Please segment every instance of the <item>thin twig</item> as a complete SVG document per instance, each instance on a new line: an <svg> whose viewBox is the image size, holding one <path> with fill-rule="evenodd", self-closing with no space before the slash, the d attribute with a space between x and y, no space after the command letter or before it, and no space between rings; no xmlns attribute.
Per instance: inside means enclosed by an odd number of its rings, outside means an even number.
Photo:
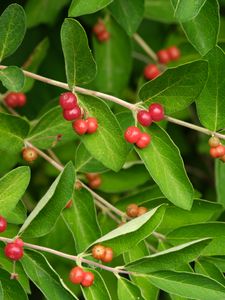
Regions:
<svg viewBox="0 0 225 300"><path fill-rule="evenodd" d="M141 36L136 33L133 36L133 37L136 42L146 53L147 54L148 54L150 58L156 62L158 62L158 59L156 54L155 53L150 47L142 38Z"/></svg>

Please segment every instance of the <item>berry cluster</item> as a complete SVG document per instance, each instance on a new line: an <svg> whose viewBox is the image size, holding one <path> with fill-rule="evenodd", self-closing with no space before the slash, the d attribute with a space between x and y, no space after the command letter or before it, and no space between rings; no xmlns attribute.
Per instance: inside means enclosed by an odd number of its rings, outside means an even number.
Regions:
<svg viewBox="0 0 225 300"><path fill-rule="evenodd" d="M178 60L180 57L180 50L175 46L173 46L167 49L163 49L157 52L157 56L160 63L165 64L169 63L171 61ZM149 64L145 67L144 71L144 75L147 80L151 80L157 77L162 73L156 64Z"/></svg>
<svg viewBox="0 0 225 300"><path fill-rule="evenodd" d="M21 238L16 238L14 242L9 243L5 246L4 250L6 257L7 257L12 260L15 261L19 260L23 257L24 253L24 248L23 250L24 243Z"/></svg>
<svg viewBox="0 0 225 300"><path fill-rule="evenodd" d="M103 262L107 263L112 261L113 257L113 252L112 248L103 246L104 245L97 244L99 245L95 245L92 249L92 256L96 259L101 260Z"/></svg>
<svg viewBox="0 0 225 300"><path fill-rule="evenodd" d="M0 217L0 232L4 232L7 228L7 222L5 218L1 216Z"/></svg>
<svg viewBox="0 0 225 300"><path fill-rule="evenodd" d="M72 283L76 284L80 284L84 287L88 287L92 285L94 281L94 274L90 272L85 272L81 267L77 266L70 271L69 278Z"/></svg>
<svg viewBox="0 0 225 300"><path fill-rule="evenodd" d="M96 173L88 173L85 175L87 180L88 180L88 183L89 187L93 188L91 189L95 189L99 188L102 182L100 175Z"/></svg>
<svg viewBox="0 0 225 300"><path fill-rule="evenodd" d="M99 42L104 42L108 41L110 37L110 33L108 32L104 23L102 20L99 20L95 25L93 28L93 32L96 36Z"/></svg>
<svg viewBox="0 0 225 300"><path fill-rule="evenodd" d="M87 120L82 119L83 114L81 109L79 105L78 104L77 97L71 92L67 92L60 95L60 97L59 102L63 110L63 116L65 120L70 121L74 121L72 125L72 126L74 130L78 135L82 135L86 133L90 134L96 132L98 125L96 118L90 117L86 119Z"/></svg>
<svg viewBox="0 0 225 300"><path fill-rule="evenodd" d="M31 163L37 159L38 155L35 149L31 147L27 147L23 149L22 152L22 156L24 160L30 163Z"/></svg>
<svg viewBox="0 0 225 300"><path fill-rule="evenodd" d="M225 146L223 146L220 142L219 138L218 138L214 136L210 138L208 142L210 147L210 153L211 157L216 158L220 158L221 161L225 162Z"/></svg>
<svg viewBox="0 0 225 300"><path fill-rule="evenodd" d="M157 103L154 103L150 105L148 110L140 110L137 115L137 119L138 121L141 125L146 127L151 125L153 123L151 122L156 122L161 121L164 117L164 111L163 106ZM126 129L124 136L126 141L130 143L135 144L139 148L144 148L148 146L151 140L151 139L150 135L146 133L142 133L140 129L135 126L131 126Z"/></svg>
<svg viewBox="0 0 225 300"><path fill-rule="evenodd" d="M130 218L134 218L142 215L146 213L149 210L145 207L141 207L143 206L137 207L139 206L135 204L131 204L127 206L126 211L127 216L132 217Z"/></svg>
<svg viewBox="0 0 225 300"><path fill-rule="evenodd" d="M26 103L26 95L23 93L15 92L11 92L7 94L4 100L7 106L13 108L19 107L23 107Z"/></svg>

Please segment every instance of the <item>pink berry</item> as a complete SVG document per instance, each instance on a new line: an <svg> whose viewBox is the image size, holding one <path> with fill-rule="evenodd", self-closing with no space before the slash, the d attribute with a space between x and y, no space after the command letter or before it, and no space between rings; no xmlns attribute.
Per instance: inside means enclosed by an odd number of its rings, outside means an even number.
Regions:
<svg viewBox="0 0 225 300"><path fill-rule="evenodd" d="M87 127L88 127L87 129L87 133L90 133L88 134L92 133L96 132L96 131L98 127L98 123L96 118L90 117L86 119Z"/></svg>
<svg viewBox="0 0 225 300"><path fill-rule="evenodd" d="M145 110L140 110L137 115L137 119L140 124L144 126L150 126L152 122L152 119L150 114L149 111Z"/></svg>
<svg viewBox="0 0 225 300"><path fill-rule="evenodd" d="M163 50L158 51L157 54L158 59L160 63L165 64L169 63L171 59L169 54L168 51L163 49Z"/></svg>
<svg viewBox="0 0 225 300"><path fill-rule="evenodd" d="M106 28L104 23L102 23L104 22L100 20L94 25L93 30L94 34L97 35L98 35L102 32L106 31Z"/></svg>
<svg viewBox="0 0 225 300"><path fill-rule="evenodd" d="M71 121L76 119L80 117L81 115L81 110L79 106L74 107L73 109L69 110L63 110L63 115L64 119L68 120L66 121Z"/></svg>
<svg viewBox="0 0 225 300"><path fill-rule="evenodd" d="M5 218L1 216L0 217L0 232L4 232L7 228L7 222Z"/></svg>
<svg viewBox="0 0 225 300"><path fill-rule="evenodd" d="M24 253L23 248L19 247L18 245L13 242L14 243L9 243L5 246L4 251L6 256L10 259L15 261L20 259L22 258Z"/></svg>
<svg viewBox="0 0 225 300"><path fill-rule="evenodd" d="M127 128L124 135L126 141L130 143L136 143L139 139L141 135L141 133L140 129L135 126L131 126Z"/></svg>
<svg viewBox="0 0 225 300"><path fill-rule="evenodd" d="M24 243L22 239L18 238L14 240L14 244L15 244L19 247L23 248L24 247Z"/></svg>
<svg viewBox="0 0 225 300"><path fill-rule="evenodd" d="M146 79L151 80L159 76L160 75L160 71L157 66L153 64L150 64L146 66L144 70L144 75Z"/></svg>
<svg viewBox="0 0 225 300"><path fill-rule="evenodd" d="M136 143L136 146L139 148L146 148L150 142L151 140L150 136L146 133L141 133L141 137L139 139Z"/></svg>
<svg viewBox="0 0 225 300"><path fill-rule="evenodd" d="M163 118L164 120L164 110L162 105L157 103L154 103L149 106L149 110L152 120L156 122L161 121Z"/></svg>
<svg viewBox="0 0 225 300"><path fill-rule="evenodd" d="M103 42L105 42L109 40L110 38L110 33L109 32L105 30L105 31L99 33L97 36L98 41Z"/></svg>
<svg viewBox="0 0 225 300"><path fill-rule="evenodd" d="M78 119L74 121L72 125L74 130L78 135L82 135L86 133L88 128L88 125L86 121L82 119Z"/></svg>
<svg viewBox="0 0 225 300"><path fill-rule="evenodd" d="M82 281L81 280L81 285L84 287L88 287L92 285L94 281L94 274L90 272L84 272L84 277Z"/></svg>
<svg viewBox="0 0 225 300"><path fill-rule="evenodd" d="M70 110L76 107L77 105L77 97L71 92L65 92L67 93L63 93L60 95L59 102L61 106L64 110Z"/></svg>
<svg viewBox="0 0 225 300"><path fill-rule="evenodd" d="M215 158L219 158L224 156L225 154L225 147L223 145L219 145L216 147L211 147L210 149L210 153L211 157Z"/></svg>
<svg viewBox="0 0 225 300"><path fill-rule="evenodd" d="M177 46L173 46L169 48L168 47L167 51L170 58L170 60L178 60L180 57L180 52L179 48L175 47Z"/></svg>
<svg viewBox="0 0 225 300"><path fill-rule="evenodd" d="M70 271L69 278L72 283L76 284L80 284L84 278L85 273L81 267L77 266L78 267L75 267Z"/></svg>

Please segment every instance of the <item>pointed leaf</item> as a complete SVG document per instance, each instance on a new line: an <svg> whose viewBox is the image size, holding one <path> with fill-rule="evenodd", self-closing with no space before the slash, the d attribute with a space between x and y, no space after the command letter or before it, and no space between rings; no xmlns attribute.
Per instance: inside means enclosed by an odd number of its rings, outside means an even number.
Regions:
<svg viewBox="0 0 225 300"><path fill-rule="evenodd" d="M64 169L56 179L51 186L47 192L38 203L34 209L30 214L20 229L19 233L23 234L27 237L37 237L42 236L46 234L51 231L55 224L61 212L64 208L71 197L73 191L75 179L75 175L74 168L71 162L69 162Z"/></svg>
<svg viewBox="0 0 225 300"><path fill-rule="evenodd" d="M68 15L70 16L68 17L75 17L79 16L93 13L98 11L105 7L114 0L99 0L85 1L85 2L81 0L73 0L70 6Z"/></svg>
<svg viewBox="0 0 225 300"><path fill-rule="evenodd" d="M7 89L11 91L17 92L21 91L24 85L24 79L25 81L24 75L21 69L15 66L11 66L1 70L0 71L0 79L2 82L2 83L6 88Z"/></svg>
<svg viewBox="0 0 225 300"><path fill-rule="evenodd" d="M143 85L139 93L139 96L141 100L146 102L147 106L151 103L156 102L163 104L164 107L167 114L182 110L188 107L200 94L207 80L208 72L207 62L200 60L192 62L174 68L170 68L166 70L163 74L154 80L150 81Z"/></svg>
<svg viewBox="0 0 225 300"><path fill-rule="evenodd" d="M199 273L205 275L214 279L223 285L225 285L225 278L220 270L213 264L204 260L200 260L195 262L195 269L196 273Z"/></svg>
<svg viewBox="0 0 225 300"><path fill-rule="evenodd" d="M63 23L61 30L61 40L64 57L65 61L67 81L70 89L73 90L76 84L82 84L90 82L94 78L96 74L96 66L90 50L88 44L87 36L83 28L77 20L71 19L66 19Z"/></svg>
<svg viewBox="0 0 225 300"><path fill-rule="evenodd" d="M137 299L142 300L144 299L142 296L140 291L138 287L130 281L124 278L120 277L118 280L118 286L117 290L118 298L119 300L123 300L128 298L132 300L136 300Z"/></svg>

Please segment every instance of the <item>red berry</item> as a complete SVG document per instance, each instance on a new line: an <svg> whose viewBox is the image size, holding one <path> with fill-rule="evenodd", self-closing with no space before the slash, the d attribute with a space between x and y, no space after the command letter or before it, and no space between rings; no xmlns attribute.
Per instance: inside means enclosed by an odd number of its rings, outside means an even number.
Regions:
<svg viewBox="0 0 225 300"><path fill-rule="evenodd" d="M155 78L159 76L160 75L160 71L157 66L153 64L150 64L146 66L144 70L144 75L146 79L150 80Z"/></svg>
<svg viewBox="0 0 225 300"><path fill-rule="evenodd" d="M1 216L0 217L0 232L4 232L7 228L7 222L5 218Z"/></svg>
<svg viewBox="0 0 225 300"><path fill-rule="evenodd" d="M139 123L143 126L150 126L152 122L152 119L150 114L149 111L144 110L140 110L137 115L137 119Z"/></svg>
<svg viewBox="0 0 225 300"><path fill-rule="evenodd" d="M91 181L97 178L98 176L99 178L99 174L97 173L89 173L85 174L85 175L87 179L87 180Z"/></svg>
<svg viewBox="0 0 225 300"><path fill-rule="evenodd" d="M110 37L110 33L109 32L105 30L106 31L101 32L97 35L98 41L103 42L104 42L108 41Z"/></svg>
<svg viewBox="0 0 225 300"><path fill-rule="evenodd" d="M138 214L138 206L135 204L131 204L127 206L126 211L127 216L132 217L132 218L137 216Z"/></svg>
<svg viewBox="0 0 225 300"><path fill-rule="evenodd" d="M60 95L59 102L61 106L64 110L70 110L76 107L77 105L77 97L71 92L65 92L67 93L63 93Z"/></svg>
<svg viewBox="0 0 225 300"><path fill-rule="evenodd" d="M218 147L216 146L220 145L220 141L219 138L218 138L214 136L213 136L209 139L208 143L210 147Z"/></svg>
<svg viewBox="0 0 225 300"><path fill-rule="evenodd" d="M170 58L170 60L178 60L180 57L180 50L175 46L173 46L169 48L168 47L167 51Z"/></svg>
<svg viewBox="0 0 225 300"><path fill-rule="evenodd" d="M149 106L149 110L152 120L156 122L159 121L161 121L164 117L164 111L163 106L157 103L154 103Z"/></svg>
<svg viewBox="0 0 225 300"><path fill-rule="evenodd" d="M88 128L87 129L87 133L91 134L92 133L96 132L96 131L98 127L98 123L96 118L90 117L86 119L87 124Z"/></svg>
<svg viewBox="0 0 225 300"><path fill-rule="evenodd" d="M105 254L105 249L106 249L103 245L97 244L99 245L95 245L92 249L92 255L94 258L99 260L99 259L101 260Z"/></svg>
<svg viewBox="0 0 225 300"><path fill-rule="evenodd" d="M27 147L23 149L22 152L22 156L24 160L28 162L32 162L36 160L38 156L38 155L35 149L31 147Z"/></svg>
<svg viewBox="0 0 225 300"><path fill-rule="evenodd" d="M10 92L12 93L7 94L6 98L5 96L5 101L7 105L8 106L12 108L14 108L18 106L21 107L25 105L26 101L26 95L22 93Z"/></svg>
<svg viewBox="0 0 225 300"><path fill-rule="evenodd" d="M171 58L170 57L169 53L168 52L168 51L163 49L163 50L158 51L157 54L158 59L160 63L165 64L169 63Z"/></svg>
<svg viewBox="0 0 225 300"><path fill-rule="evenodd" d="M225 154L225 147L222 145L217 145L219 146L210 148L210 155L214 158L219 158L224 156Z"/></svg>
<svg viewBox="0 0 225 300"><path fill-rule="evenodd" d="M112 261L113 257L113 252L112 248L108 247L105 248L105 253L101 259L103 263L104 262L107 263Z"/></svg>
<svg viewBox="0 0 225 300"><path fill-rule="evenodd" d="M84 287L88 287L92 285L94 281L94 274L90 272L84 272L84 277L82 281L81 280L81 285Z"/></svg>
<svg viewBox="0 0 225 300"><path fill-rule="evenodd" d="M89 187L93 188L91 189L95 189L99 188L102 182L101 178L99 175L98 177L94 179L89 182Z"/></svg>
<svg viewBox="0 0 225 300"><path fill-rule="evenodd" d="M63 110L63 115L64 119L68 120L66 121L71 121L76 119L80 117L81 117L81 110L79 106L75 106L73 109L67 110Z"/></svg>
<svg viewBox="0 0 225 300"><path fill-rule="evenodd" d="M98 21L98 24L97 22L93 28L93 32L97 35L98 35L102 32L106 31L106 29L105 25L102 21Z"/></svg>
<svg viewBox="0 0 225 300"><path fill-rule="evenodd" d="M88 128L88 125L86 121L82 119L78 119L74 121L72 125L74 130L78 135L82 135L86 133Z"/></svg>
<svg viewBox="0 0 225 300"><path fill-rule="evenodd" d="M23 248L24 247L24 243L22 239L18 238L14 240L14 244L15 244L19 247Z"/></svg>
<svg viewBox="0 0 225 300"><path fill-rule="evenodd" d="M141 135L141 133L140 129L135 126L131 126L127 128L124 135L126 141L130 143L135 143L137 142Z"/></svg>
<svg viewBox="0 0 225 300"><path fill-rule="evenodd" d="M18 246L18 245L13 242L11 243L9 243L5 246L4 251L6 256L10 259L15 261L21 259L23 257L24 251L23 253L23 248Z"/></svg>
<svg viewBox="0 0 225 300"><path fill-rule="evenodd" d="M68 201L65 207L66 208L71 208L71 207L73 203L72 199Z"/></svg>
<svg viewBox="0 0 225 300"><path fill-rule="evenodd" d="M23 93L18 93L17 96L18 97L17 100L17 106L19 107L23 107L26 103L26 95Z"/></svg>
<svg viewBox="0 0 225 300"><path fill-rule="evenodd" d="M139 148L146 148L150 142L151 140L150 136L146 133L142 133L140 139L136 142L136 146Z"/></svg>
<svg viewBox="0 0 225 300"><path fill-rule="evenodd" d="M146 213L148 210L146 207L142 207L142 206L138 208L138 215L136 216L140 216Z"/></svg>
<svg viewBox="0 0 225 300"><path fill-rule="evenodd" d="M85 273L81 267L77 266L77 267L72 268L71 272L70 270L69 279L70 281L75 284L80 284L84 278L85 274Z"/></svg>

